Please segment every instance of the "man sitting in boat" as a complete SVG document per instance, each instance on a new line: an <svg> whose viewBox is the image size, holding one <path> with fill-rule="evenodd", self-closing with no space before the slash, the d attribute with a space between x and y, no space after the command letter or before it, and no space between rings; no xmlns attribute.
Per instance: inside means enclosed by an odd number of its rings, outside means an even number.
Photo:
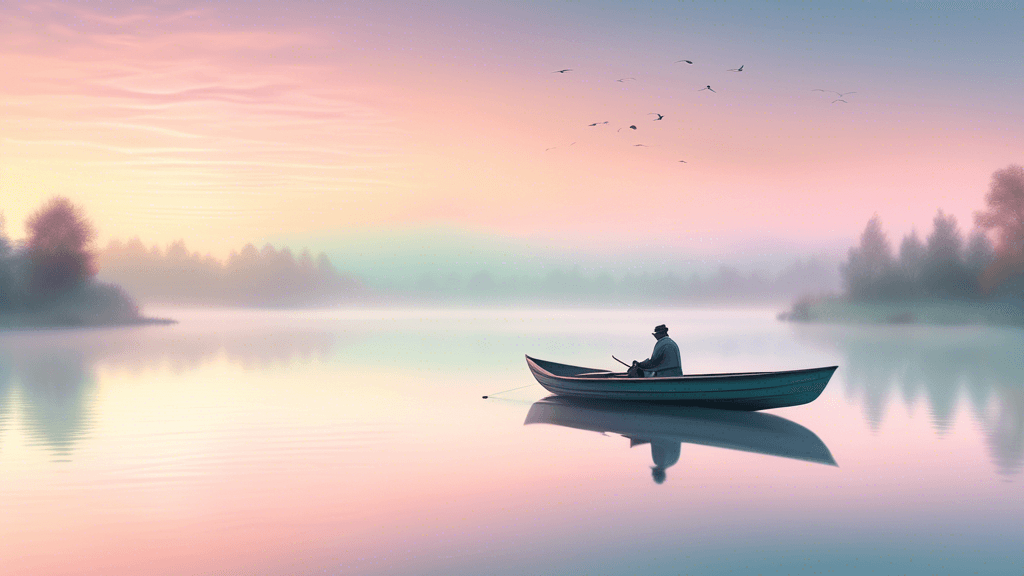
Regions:
<svg viewBox="0 0 1024 576"><path fill-rule="evenodd" d="M641 362L634 361L633 366L641 377L683 376L679 349L677 345L668 335L668 328L663 324L657 326L652 334L657 340L651 357Z"/></svg>

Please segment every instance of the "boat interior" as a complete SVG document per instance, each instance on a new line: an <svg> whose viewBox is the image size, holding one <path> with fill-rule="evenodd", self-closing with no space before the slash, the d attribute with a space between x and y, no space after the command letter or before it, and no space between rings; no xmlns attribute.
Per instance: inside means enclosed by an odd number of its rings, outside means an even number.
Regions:
<svg viewBox="0 0 1024 576"><path fill-rule="evenodd" d="M619 372L562 364L526 356L527 359L543 370L555 376L563 377L603 379L608 378L628 378L626 372ZM686 374L682 377L716 377L767 374L771 372L760 371L759 372L716 373L710 374Z"/></svg>

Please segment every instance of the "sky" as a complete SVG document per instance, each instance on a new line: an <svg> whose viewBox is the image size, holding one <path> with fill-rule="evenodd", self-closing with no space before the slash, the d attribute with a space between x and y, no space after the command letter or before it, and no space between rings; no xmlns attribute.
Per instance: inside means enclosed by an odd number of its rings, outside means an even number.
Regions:
<svg viewBox="0 0 1024 576"><path fill-rule="evenodd" d="M581 250L593 253L661 252L720 255L771 245L812 252L854 241L875 212L894 241L913 228L926 235L937 208L954 214L969 231L994 171L1024 161L1024 6L1014 2L521 2L461 1L443 2L26 2L0 2L0 203L10 236L23 237L25 218L49 196L63 194L82 206L96 225L100 241L139 236L149 245L185 239L190 248L222 256L248 242L276 241L315 247L347 242L416 244L418 231L506 241L530 250Z"/></svg>

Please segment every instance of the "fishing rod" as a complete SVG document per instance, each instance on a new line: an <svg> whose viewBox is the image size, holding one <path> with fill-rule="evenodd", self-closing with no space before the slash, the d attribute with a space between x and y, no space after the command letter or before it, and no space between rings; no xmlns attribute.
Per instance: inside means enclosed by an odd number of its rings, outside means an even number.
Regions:
<svg viewBox="0 0 1024 576"><path fill-rule="evenodd" d="M482 396L483 399L487 399L491 396L496 396L497 394L501 394L537 385L537 383L527 385L499 392L493 394L487 395Z"/></svg>
<svg viewBox="0 0 1024 576"><path fill-rule="evenodd" d="M613 360L614 359L628 368L632 366L631 365L626 363L612 355Z"/></svg>

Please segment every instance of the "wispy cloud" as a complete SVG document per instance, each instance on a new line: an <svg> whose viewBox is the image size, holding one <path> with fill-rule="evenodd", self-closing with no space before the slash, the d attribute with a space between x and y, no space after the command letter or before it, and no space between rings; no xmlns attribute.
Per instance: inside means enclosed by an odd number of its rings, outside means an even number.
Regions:
<svg viewBox="0 0 1024 576"><path fill-rule="evenodd" d="M0 101L4 163L29 183L46 177L25 172L35 163L59 163L82 176L81 187L89 181L110 183L104 200L91 201L95 208L122 212L143 202L150 217L178 221L184 212L207 218L195 190L216 194L219 213L258 218L288 204L294 214L297 202L314 211L333 210L335 197L361 191L370 196L378 187L393 187L396 147L404 134L377 104L374 88L341 78L328 61L301 58L302 54L325 50L317 31L280 26L271 31L227 30L218 25L218 13L206 10L163 11L157 8L136 8L117 14L54 3L32 3L0 8ZM167 191L158 198L138 196L141 188ZM259 197L266 210L248 210L253 197ZM233 211L222 207L225 202L239 207Z"/></svg>

